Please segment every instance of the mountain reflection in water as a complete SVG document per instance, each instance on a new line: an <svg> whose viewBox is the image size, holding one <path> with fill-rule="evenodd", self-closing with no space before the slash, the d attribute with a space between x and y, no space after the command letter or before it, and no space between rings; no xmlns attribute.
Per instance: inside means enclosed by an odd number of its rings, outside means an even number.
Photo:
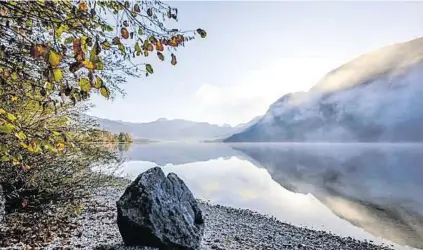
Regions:
<svg viewBox="0 0 423 250"><path fill-rule="evenodd" d="M134 177L147 169L157 165L162 166L165 172L175 172L185 181L196 197L219 204L242 208L247 208L272 215L285 222L310 228L328 230L340 235L372 240L378 243L396 242L396 249L406 245L416 248L423 248L423 178L423 144L297 144L293 143L217 144L158 143L156 144L135 144L123 154L128 160L123 167L124 173Z"/></svg>

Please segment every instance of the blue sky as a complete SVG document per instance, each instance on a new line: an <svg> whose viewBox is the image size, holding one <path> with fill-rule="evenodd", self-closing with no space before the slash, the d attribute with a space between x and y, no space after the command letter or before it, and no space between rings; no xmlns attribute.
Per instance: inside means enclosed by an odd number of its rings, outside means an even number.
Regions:
<svg viewBox="0 0 423 250"><path fill-rule="evenodd" d="M155 73L147 78L130 79L123 87L128 94L123 98L118 96L112 103L99 96L93 96L92 101L97 106L90 111L91 115L110 119L137 122L148 122L163 117L170 119L176 118L220 124L228 123L234 125L248 121L258 115L264 114L269 106L281 96L289 92L306 91L329 71L362 54L384 46L413 39L423 35L423 2L280 2L238 1L234 2L218 1L197 1L177 2L173 1L168 3L179 9L179 18L178 27L185 29L204 28L208 33L208 38L194 40L177 52L178 62L177 66L173 66L168 63L153 62Z"/></svg>

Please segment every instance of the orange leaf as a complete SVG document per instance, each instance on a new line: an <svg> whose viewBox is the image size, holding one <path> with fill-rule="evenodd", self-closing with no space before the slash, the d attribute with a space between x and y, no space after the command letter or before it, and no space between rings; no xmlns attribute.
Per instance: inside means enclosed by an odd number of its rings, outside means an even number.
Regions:
<svg viewBox="0 0 423 250"><path fill-rule="evenodd" d="M164 46L158 41L156 44L156 50L159 51L163 51L164 50Z"/></svg>
<svg viewBox="0 0 423 250"><path fill-rule="evenodd" d="M36 44L38 45L33 45L30 50L31 56L35 57L35 58L39 57L44 56L47 50L47 47L41 44Z"/></svg>
<svg viewBox="0 0 423 250"><path fill-rule="evenodd" d="M129 38L129 33L127 29L126 28L122 28L121 30L121 34L122 38L127 39Z"/></svg>
<svg viewBox="0 0 423 250"><path fill-rule="evenodd" d="M88 9L87 3L84 1L86 0L82 0L80 4L79 5L79 10L83 11L87 11Z"/></svg>
<svg viewBox="0 0 423 250"><path fill-rule="evenodd" d="M170 41L169 44L170 46L175 47L179 44L178 43L176 39L177 38L173 36Z"/></svg>

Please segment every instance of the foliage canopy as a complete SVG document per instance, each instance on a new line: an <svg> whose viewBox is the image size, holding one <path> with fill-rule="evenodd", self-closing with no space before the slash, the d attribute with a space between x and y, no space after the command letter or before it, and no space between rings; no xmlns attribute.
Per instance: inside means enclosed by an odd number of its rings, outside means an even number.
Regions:
<svg viewBox="0 0 423 250"><path fill-rule="evenodd" d="M155 56L161 61L168 61L173 65L177 65L176 51L197 35L203 38L208 34L202 29L188 30L170 29L165 26L169 21L178 19L178 10L158 1L39 1L0 1L0 157L2 162L8 162L26 169L31 167L17 148L33 153L49 152L59 154L74 146L68 126L76 121L67 116L54 116L69 107L87 99L93 93L98 93L107 98L111 98L114 93L123 93L119 85L124 82L127 76L138 77L147 76L154 73L153 66L139 58ZM51 124L61 124L61 126L51 126Z"/></svg>

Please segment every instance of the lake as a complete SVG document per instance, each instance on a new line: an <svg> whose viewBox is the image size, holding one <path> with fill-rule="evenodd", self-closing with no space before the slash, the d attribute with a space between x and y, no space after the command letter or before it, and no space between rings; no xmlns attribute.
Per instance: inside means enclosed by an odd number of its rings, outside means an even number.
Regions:
<svg viewBox="0 0 423 250"><path fill-rule="evenodd" d="M154 166L161 166L165 173L173 172L182 178L196 197L213 203L240 208L246 208L274 216L284 222L313 229L330 231L337 235L354 237L392 245L397 249L423 248L423 144L340 144L268 143L242 144L197 143L154 143L152 144L135 144L123 151L126 161L122 167L123 174L133 179L140 173Z"/></svg>

